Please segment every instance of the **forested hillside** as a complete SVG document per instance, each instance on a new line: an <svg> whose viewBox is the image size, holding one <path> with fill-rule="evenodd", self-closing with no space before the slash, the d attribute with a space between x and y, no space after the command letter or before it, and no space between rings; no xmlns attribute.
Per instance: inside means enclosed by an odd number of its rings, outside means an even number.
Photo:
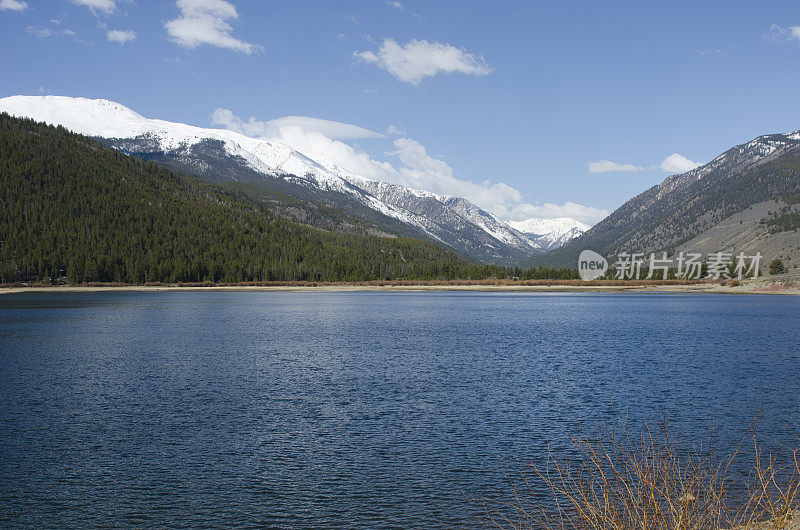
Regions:
<svg viewBox="0 0 800 530"><path fill-rule="evenodd" d="M207 185L142 160L128 157L66 130L4 115L0 115L0 239L0 280L4 282L66 277L70 282L99 281L133 282L315 280L333 281L406 278L429 279L491 274L487 267L473 266L434 245L410 239L361 236L323 231L282 220L244 194Z"/></svg>
<svg viewBox="0 0 800 530"><path fill-rule="evenodd" d="M270 210L266 201L237 189L218 187L173 172L155 164L128 156L67 130L0 113L0 283L24 281L56 281L64 277L71 283L98 281L133 283L155 282L330 281L356 281L394 279L478 279L522 274L526 277L570 276L573 271L517 270L469 263L430 243L414 239L378 237L321 230L283 219Z"/></svg>
<svg viewBox="0 0 800 530"><path fill-rule="evenodd" d="M362 168L355 172L311 150L307 154L277 140L265 137L252 137L227 129L202 128L183 123L147 118L120 104L109 100L56 96L11 96L0 99L0 112L62 126L73 132L82 134L123 153L157 163L177 172L215 185L228 184L242 185L281 197L273 206L282 207L293 200L302 202L283 209L280 216L327 230L352 232L349 225L370 225L365 233L422 239L454 251L463 259L491 264L512 265L544 251L538 240L521 233L465 199L372 180L380 174L390 179L394 169L385 174ZM349 219L343 224L342 211Z"/></svg>

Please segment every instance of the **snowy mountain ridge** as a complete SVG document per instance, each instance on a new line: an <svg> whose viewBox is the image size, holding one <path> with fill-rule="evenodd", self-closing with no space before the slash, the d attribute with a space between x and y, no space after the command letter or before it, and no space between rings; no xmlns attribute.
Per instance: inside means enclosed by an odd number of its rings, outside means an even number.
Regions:
<svg viewBox="0 0 800 530"><path fill-rule="evenodd" d="M590 229L590 226L571 218L562 217L553 219L533 218L524 221L516 222L512 221L508 223L511 227L537 242L543 250L548 251L559 247Z"/></svg>
<svg viewBox="0 0 800 530"><path fill-rule="evenodd" d="M538 220L535 230L530 222L520 229L513 223L506 223L462 198L440 195L355 175L330 160L308 156L287 145L268 139L254 138L226 129L204 128L145 117L122 105L108 100L53 96L13 96L0 99L0 111L19 117L25 117L64 127L74 132L102 139L109 145L127 153L140 154L158 153L161 157L184 158L189 154L196 163L208 165L210 155L218 159L220 155L198 154L204 144L215 143L224 147L224 156L246 166L260 175L284 180L323 192L337 192L366 207L412 228L426 237L465 253L489 261L526 257L552 249L585 231L585 226L573 220ZM236 180L235 173L218 176L218 180Z"/></svg>

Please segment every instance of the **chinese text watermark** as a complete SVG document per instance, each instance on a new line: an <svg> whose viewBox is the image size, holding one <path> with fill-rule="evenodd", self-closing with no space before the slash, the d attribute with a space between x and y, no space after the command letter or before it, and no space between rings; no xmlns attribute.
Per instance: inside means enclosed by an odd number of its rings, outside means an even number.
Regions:
<svg viewBox="0 0 800 530"><path fill-rule="evenodd" d="M747 255L742 252L737 254L722 252L708 254L704 257L701 253L680 253L669 258L666 252L645 254L624 252L617 255L612 267L615 279L628 280L651 279L667 279L672 270L675 278L695 280L705 279L714 280L725 280L733 278L758 277L762 255L758 252L754 255ZM578 270L581 278L588 281L603 277L609 269L608 261L601 255L591 250L584 250L579 257Z"/></svg>

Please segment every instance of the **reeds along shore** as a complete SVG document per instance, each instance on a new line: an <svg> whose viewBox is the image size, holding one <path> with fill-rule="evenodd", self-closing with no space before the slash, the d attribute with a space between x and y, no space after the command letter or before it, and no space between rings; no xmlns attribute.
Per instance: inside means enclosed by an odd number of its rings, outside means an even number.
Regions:
<svg viewBox="0 0 800 530"><path fill-rule="evenodd" d="M781 451L780 456L762 449L754 430L727 456L718 459L711 450L697 451L683 448L673 440L664 425L653 431L646 427L636 436L624 429L617 432L605 429L573 440L577 458L568 459L549 454L545 466L527 464L513 483L513 498L506 502L482 499L485 516L480 519L485 526L504 528L578 529L610 530L635 529L645 530L788 529L800 528L800 515L797 511L800 485L800 467L797 449ZM741 469L741 458L749 458L750 474L745 476L732 468Z"/></svg>

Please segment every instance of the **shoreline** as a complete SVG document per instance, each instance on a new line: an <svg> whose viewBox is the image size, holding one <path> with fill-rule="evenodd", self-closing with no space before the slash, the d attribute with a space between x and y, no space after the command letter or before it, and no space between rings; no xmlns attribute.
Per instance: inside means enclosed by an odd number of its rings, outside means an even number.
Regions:
<svg viewBox="0 0 800 530"><path fill-rule="evenodd" d="M293 292L322 293L351 292L478 292L533 293L634 293L657 294L747 294L800 295L800 285L756 282L731 287L714 283L676 284L665 283L659 284L605 285L555 282L538 284L488 283L450 283L390 284L374 284L342 283L303 285L218 285L208 286L168 284L162 285L84 285L26 286L0 287L0 295L20 293L78 293L101 292Z"/></svg>

